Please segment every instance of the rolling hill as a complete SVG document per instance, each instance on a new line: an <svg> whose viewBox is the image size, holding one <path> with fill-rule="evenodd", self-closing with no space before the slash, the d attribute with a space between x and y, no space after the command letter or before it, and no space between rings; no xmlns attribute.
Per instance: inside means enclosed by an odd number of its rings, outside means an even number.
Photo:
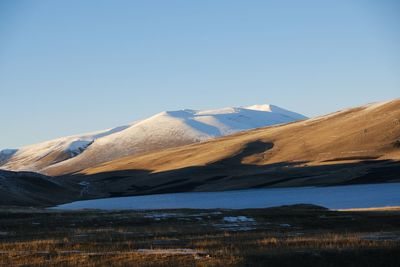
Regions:
<svg viewBox="0 0 400 267"><path fill-rule="evenodd" d="M0 170L0 207L9 205L20 206L44 206L53 205L58 203L72 201L81 197L81 186L78 184L74 184L67 180L58 179L40 174L29 172L16 172Z"/></svg>
<svg viewBox="0 0 400 267"><path fill-rule="evenodd" d="M199 143L123 158L86 169L72 176L76 181L84 180L90 183L95 195L104 196L121 196L172 192L228 190L250 188L346 184L392 182L400 180L400 99L387 102L377 103L349 109L312 119L243 132ZM50 173L57 174L70 173L72 169L54 168Z"/></svg>
<svg viewBox="0 0 400 267"><path fill-rule="evenodd" d="M197 111L193 110L186 110L162 112L144 120L133 123L129 125L92 133L65 137L45 142L24 147L20 149L7 149L0 152L0 168L15 171L33 171L43 173L54 173L55 169L68 168L73 172L105 162L126 156L199 142L212 138L231 134L240 131L305 119L302 115L271 105L254 105L254 106L235 108L226 108L214 110Z"/></svg>
<svg viewBox="0 0 400 267"><path fill-rule="evenodd" d="M316 118L244 131L196 143L131 155L106 162L82 170L73 164L54 164L46 168L46 172L53 177L28 173L2 172L0 179L2 186L0 197L0 204L37 205L58 204L76 200L106 197L197 191L216 191L276 187L317 186L396 182L400 182L400 99L376 103L344 110ZM85 154L92 145L73 159ZM73 161L67 159L64 163Z"/></svg>

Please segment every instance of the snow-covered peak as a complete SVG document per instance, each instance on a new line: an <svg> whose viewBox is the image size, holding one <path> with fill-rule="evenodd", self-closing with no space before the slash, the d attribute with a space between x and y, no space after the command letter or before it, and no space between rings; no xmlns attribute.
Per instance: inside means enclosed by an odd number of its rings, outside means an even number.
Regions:
<svg viewBox="0 0 400 267"><path fill-rule="evenodd" d="M230 107L225 107L227 108L216 109L210 110L196 111L196 115L211 115L226 114L237 113L239 109L240 108Z"/></svg>
<svg viewBox="0 0 400 267"><path fill-rule="evenodd" d="M247 109L261 111L269 112L273 111L271 109L271 106L268 104L261 104L259 105L255 104L257 105L253 105L249 106L243 108Z"/></svg>
<svg viewBox="0 0 400 267"><path fill-rule="evenodd" d="M240 131L278 124L286 123L306 118L302 115L271 105L264 104L245 107L231 107L208 110L198 110L186 109L174 111L166 111L128 125L87 134L70 136L24 147L18 150L1 157L2 168L13 170L41 171L57 167L68 165L78 169L86 168L125 156L202 141L212 138L231 134Z"/></svg>
<svg viewBox="0 0 400 267"><path fill-rule="evenodd" d="M290 118L295 118L293 119L300 120L307 119L307 117L297 113L290 111L274 105L266 104L262 104L258 105L253 105L245 107L243 108L251 110L260 111L269 112L282 115L282 116L286 116Z"/></svg>

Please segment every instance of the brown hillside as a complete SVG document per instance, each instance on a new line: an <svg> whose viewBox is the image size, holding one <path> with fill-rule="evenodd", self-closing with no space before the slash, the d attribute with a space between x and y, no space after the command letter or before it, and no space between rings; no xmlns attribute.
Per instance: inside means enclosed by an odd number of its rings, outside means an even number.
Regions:
<svg viewBox="0 0 400 267"><path fill-rule="evenodd" d="M263 165L282 162L306 162L310 165L331 164L344 161L353 162L368 159L399 159L400 153L400 147L398 147L400 140L400 100L399 100L350 109L325 116L280 126L270 127L244 132L198 144L190 145L134 157L128 157L106 163L99 166L81 171L85 174L91 174L121 170L127 170L144 169L158 172L177 169L192 166L199 166L213 163L240 153L248 144L258 141L261 147L263 143L273 144L271 148L267 146L266 150L254 148L254 153L250 153L241 159L240 163L247 164Z"/></svg>

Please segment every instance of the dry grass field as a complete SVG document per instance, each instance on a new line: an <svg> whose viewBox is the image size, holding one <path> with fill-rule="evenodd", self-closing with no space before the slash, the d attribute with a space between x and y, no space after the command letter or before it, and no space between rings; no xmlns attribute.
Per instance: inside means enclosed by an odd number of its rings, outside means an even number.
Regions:
<svg viewBox="0 0 400 267"><path fill-rule="evenodd" d="M303 205L276 208L240 210L180 210L136 211L83 211L65 212L36 209L4 208L0 210L0 266L342 266L398 266L400 259L400 211L395 209L383 211L330 211L319 207Z"/></svg>

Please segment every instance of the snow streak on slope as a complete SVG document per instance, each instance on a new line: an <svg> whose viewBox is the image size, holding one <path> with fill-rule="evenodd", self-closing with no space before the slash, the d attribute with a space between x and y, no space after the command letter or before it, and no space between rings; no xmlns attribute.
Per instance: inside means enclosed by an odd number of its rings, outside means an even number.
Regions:
<svg viewBox="0 0 400 267"><path fill-rule="evenodd" d="M271 105L256 105L248 107L232 108L232 107L214 110L199 111L187 109L183 110L162 112L144 120L129 125L85 135L62 138L26 147L20 149L8 159L2 168L13 170L26 170L44 172L58 168L67 168L76 171L125 156L166 148L188 144L234 133L240 131L305 119L302 115Z"/></svg>

